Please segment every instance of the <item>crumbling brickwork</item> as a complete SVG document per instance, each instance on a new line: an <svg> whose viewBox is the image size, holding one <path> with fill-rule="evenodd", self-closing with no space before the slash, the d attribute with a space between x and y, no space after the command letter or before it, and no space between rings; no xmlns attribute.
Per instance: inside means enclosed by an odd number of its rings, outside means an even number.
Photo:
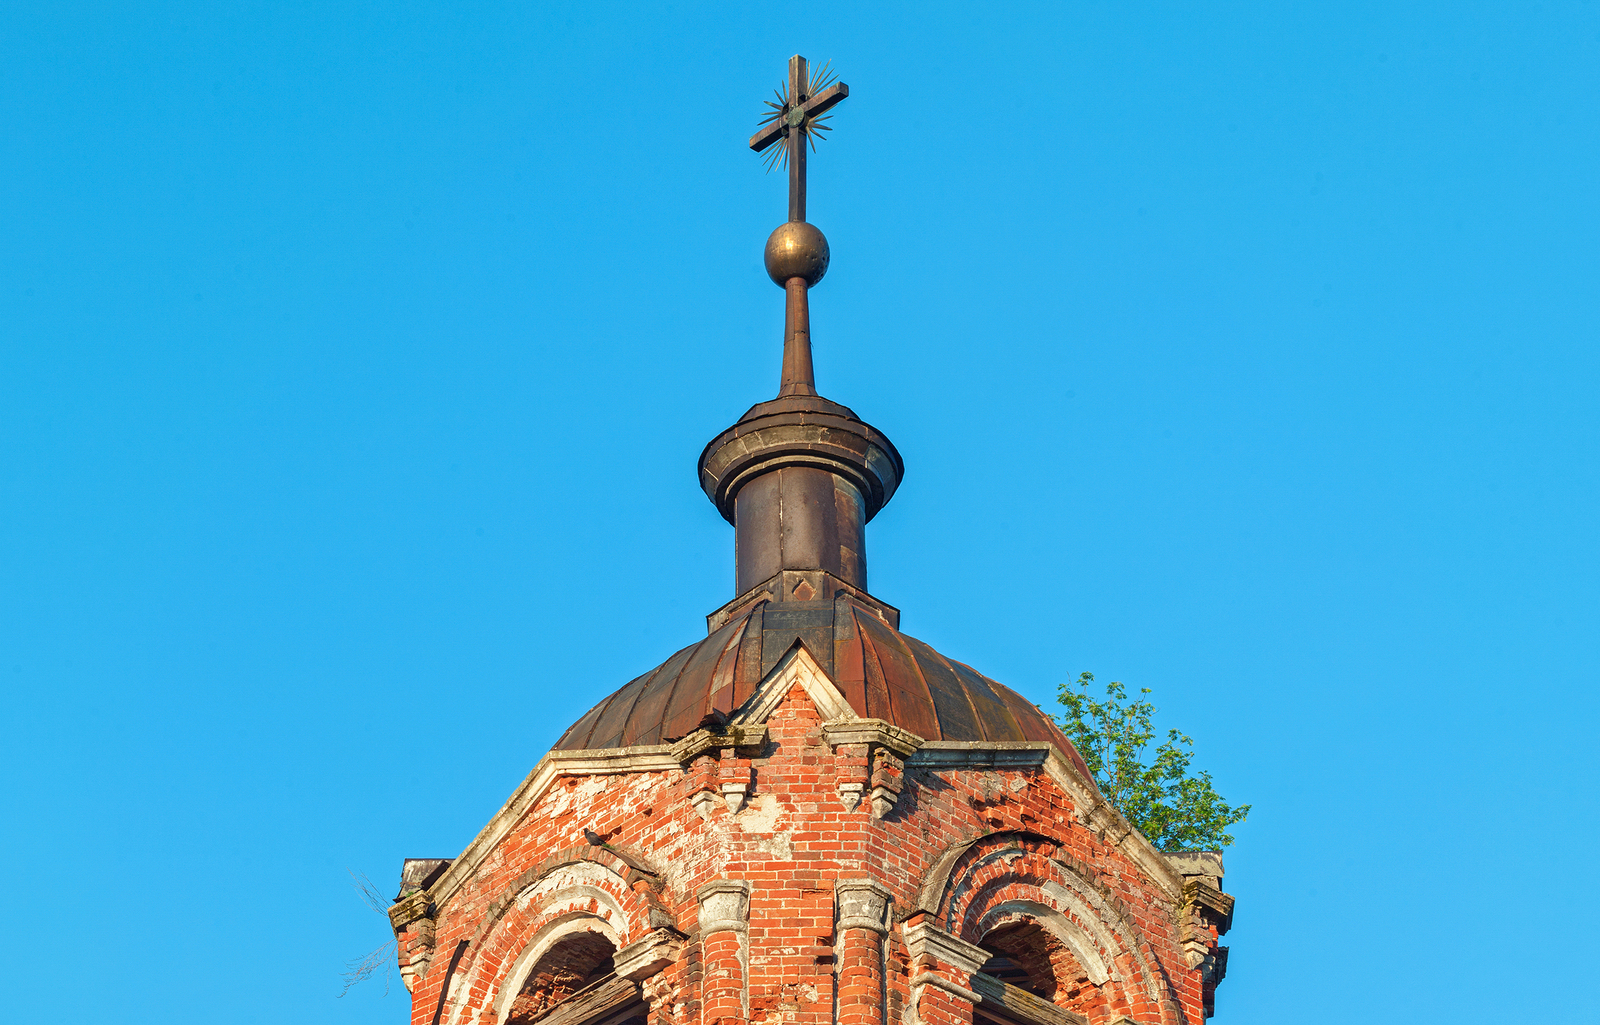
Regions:
<svg viewBox="0 0 1600 1025"><path fill-rule="evenodd" d="M972 1025L976 1015L1019 1021L1178 1023L1203 1021L1225 953L1216 940L1227 927L1220 873L1202 878L1150 849L1102 799L1067 755L1046 743L934 744L874 722L838 716L840 702L802 646L768 680L781 691L763 722L737 735L705 730L675 745L551 753L462 857L393 907L401 967L413 995L412 1025L527 1022L593 997L598 981L630 979L622 999L641 1001L650 1025Z"/></svg>

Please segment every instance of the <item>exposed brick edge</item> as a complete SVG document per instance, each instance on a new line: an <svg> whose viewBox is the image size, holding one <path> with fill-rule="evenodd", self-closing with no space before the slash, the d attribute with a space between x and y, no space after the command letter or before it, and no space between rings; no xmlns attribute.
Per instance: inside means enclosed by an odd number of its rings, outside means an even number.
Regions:
<svg viewBox="0 0 1600 1025"><path fill-rule="evenodd" d="M548 752L538 763L507 801L428 891L435 906L442 909L519 820L543 797L558 779L569 776L586 776L643 772L681 771L681 766L673 756L671 745L642 745L625 748Z"/></svg>
<svg viewBox="0 0 1600 1025"><path fill-rule="evenodd" d="M1070 759L1052 743L1040 741L982 742L928 741L907 760L908 767L963 769L1039 767L1072 798L1078 820L1124 854L1163 890L1169 901L1181 901L1184 879L1163 855L1102 797L1092 781L1085 779ZM981 833L955 841L937 858L919 886L916 910L934 914L955 863L968 847L995 833Z"/></svg>

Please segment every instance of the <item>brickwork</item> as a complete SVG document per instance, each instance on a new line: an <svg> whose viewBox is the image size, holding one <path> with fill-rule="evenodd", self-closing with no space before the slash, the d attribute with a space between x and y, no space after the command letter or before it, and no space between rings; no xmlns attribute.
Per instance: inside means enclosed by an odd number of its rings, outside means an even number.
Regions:
<svg viewBox="0 0 1600 1025"><path fill-rule="evenodd" d="M990 956L1005 955L1026 972L1029 990L1091 1022L1199 1023L1207 1011L1206 958L1216 950L1217 920L1171 879L1153 878L1127 851L1118 830L1080 808L1080 798L1039 766L985 767L984 752L938 752L931 765L895 754L889 772L869 744L828 745L817 703L795 682L769 716L764 746L751 756L712 748L681 766L556 777L475 863L395 908L401 963L413 986L413 1023L523 1022L557 1004L609 954L654 934L683 940L642 982L652 1025L972 1025L974 972ZM887 788L892 774L895 801L885 809L849 786ZM963 946L932 950L933 934Z"/></svg>

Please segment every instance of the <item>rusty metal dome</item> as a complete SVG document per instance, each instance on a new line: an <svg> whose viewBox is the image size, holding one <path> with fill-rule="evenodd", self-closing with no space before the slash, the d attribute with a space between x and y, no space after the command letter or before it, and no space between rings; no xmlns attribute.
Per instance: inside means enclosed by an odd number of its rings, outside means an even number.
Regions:
<svg viewBox="0 0 1600 1025"><path fill-rule="evenodd" d="M1052 743L1081 765L1081 759L1050 716L1015 692L895 629L880 613L845 595L830 601L763 603L729 620L697 644L682 649L657 668L632 681L595 706L561 737L554 750L596 749L669 743L688 735L708 721L731 715L749 700L764 677L798 643L804 645L860 717L884 720L928 740L983 742L1040 741Z"/></svg>

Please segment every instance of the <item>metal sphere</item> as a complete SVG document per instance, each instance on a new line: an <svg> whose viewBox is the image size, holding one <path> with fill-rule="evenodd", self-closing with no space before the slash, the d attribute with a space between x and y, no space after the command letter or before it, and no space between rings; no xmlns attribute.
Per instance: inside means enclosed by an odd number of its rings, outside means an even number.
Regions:
<svg viewBox="0 0 1600 1025"><path fill-rule="evenodd" d="M821 280L829 267L830 253L827 241L819 229L807 222L788 222L781 225L769 236L764 255L766 270L773 281L782 287L794 277L803 278L809 288Z"/></svg>

